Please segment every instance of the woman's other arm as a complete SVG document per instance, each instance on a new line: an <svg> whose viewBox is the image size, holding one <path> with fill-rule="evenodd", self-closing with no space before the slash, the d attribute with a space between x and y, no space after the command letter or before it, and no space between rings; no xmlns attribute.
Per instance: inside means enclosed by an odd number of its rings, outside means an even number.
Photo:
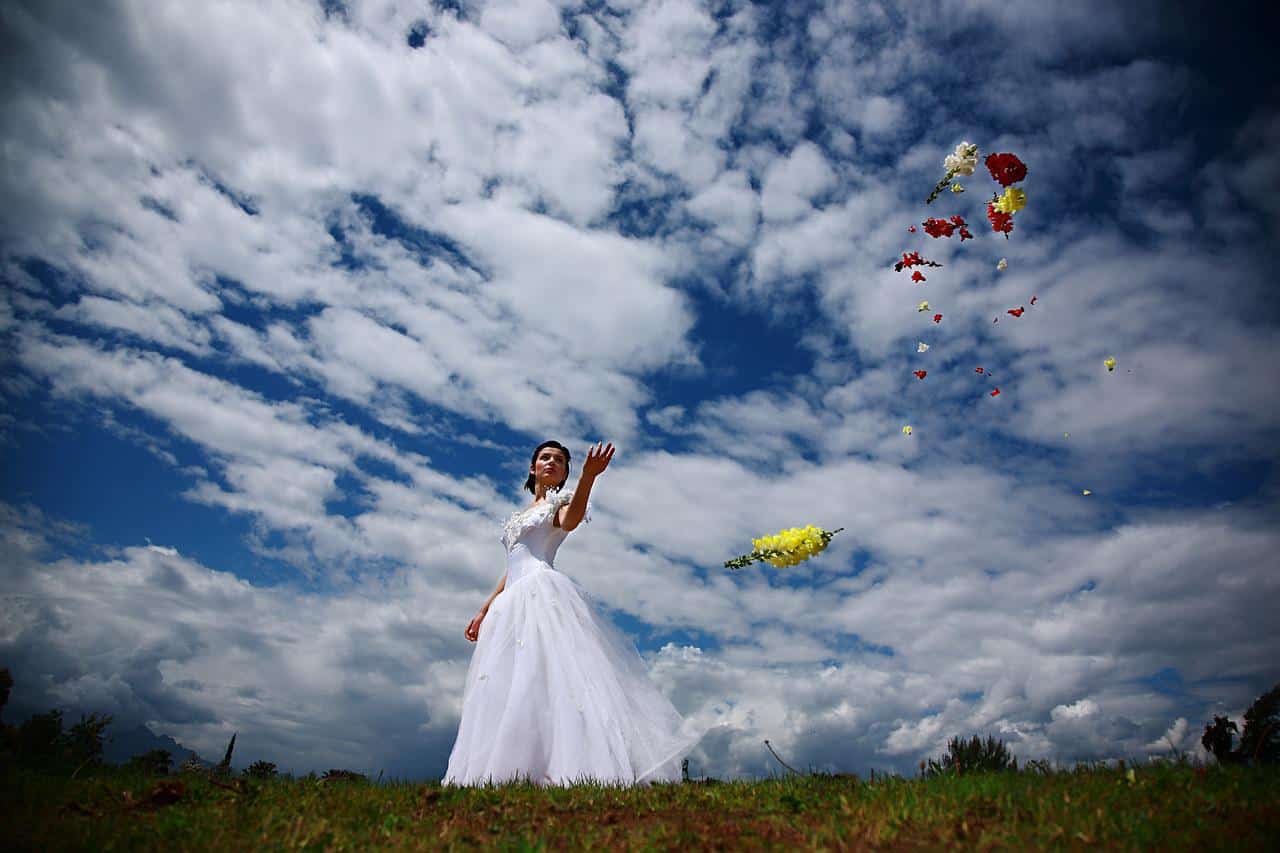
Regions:
<svg viewBox="0 0 1280 853"><path fill-rule="evenodd" d="M464 633L467 639L473 642L478 641L479 628L487 613L492 603L496 598L504 589L508 574L504 573L493 593L489 597L481 608L473 618Z"/></svg>

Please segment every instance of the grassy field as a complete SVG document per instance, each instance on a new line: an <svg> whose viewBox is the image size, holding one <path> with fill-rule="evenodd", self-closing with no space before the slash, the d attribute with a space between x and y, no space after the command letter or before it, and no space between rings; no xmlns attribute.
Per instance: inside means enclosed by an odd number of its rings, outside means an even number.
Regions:
<svg viewBox="0 0 1280 853"><path fill-rule="evenodd" d="M148 777L108 766L87 777L11 768L0 774L0 810L11 850L467 850L479 847L510 850L673 849L936 849L940 848L1276 850L1280 834L1280 770L1208 767L1169 763L1127 769L1113 766L1043 773L1027 772L906 779L898 777L802 776L747 782L692 782L631 789L591 785L544 789L522 784L469 789L444 788L434 783L321 782L315 779L210 779L197 775Z"/></svg>

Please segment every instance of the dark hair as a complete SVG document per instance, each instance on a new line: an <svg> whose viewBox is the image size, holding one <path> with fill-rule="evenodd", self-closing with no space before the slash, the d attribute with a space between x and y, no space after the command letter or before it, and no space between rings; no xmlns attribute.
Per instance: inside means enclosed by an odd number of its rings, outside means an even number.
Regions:
<svg viewBox="0 0 1280 853"><path fill-rule="evenodd" d="M568 480L570 458L570 452L565 446L554 440L548 440L540 444L534 451L531 457L530 465L535 464L541 450L549 447L558 449L564 454L566 466L565 478L553 489L558 492ZM536 496L536 477L530 473L525 483L525 489Z"/></svg>

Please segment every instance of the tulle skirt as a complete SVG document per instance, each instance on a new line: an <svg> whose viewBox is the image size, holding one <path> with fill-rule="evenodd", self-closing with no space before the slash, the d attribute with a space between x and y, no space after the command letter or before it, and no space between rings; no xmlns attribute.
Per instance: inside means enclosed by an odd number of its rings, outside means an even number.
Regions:
<svg viewBox="0 0 1280 853"><path fill-rule="evenodd" d="M589 596L574 580L554 569L540 569L507 586L494 601L484 619L465 680L459 729L443 784L476 785L526 780L542 786L587 782L627 785L680 781L680 760L706 732L683 718L652 681L635 645L596 609Z"/></svg>

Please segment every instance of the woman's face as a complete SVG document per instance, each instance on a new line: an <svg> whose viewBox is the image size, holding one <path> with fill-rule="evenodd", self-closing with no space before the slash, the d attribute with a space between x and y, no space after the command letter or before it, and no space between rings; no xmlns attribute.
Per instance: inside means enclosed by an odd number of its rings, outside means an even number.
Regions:
<svg viewBox="0 0 1280 853"><path fill-rule="evenodd" d="M534 475L537 482L548 487L555 487L560 485L567 473L567 463L561 450L553 447L546 447L539 450L529 472Z"/></svg>

